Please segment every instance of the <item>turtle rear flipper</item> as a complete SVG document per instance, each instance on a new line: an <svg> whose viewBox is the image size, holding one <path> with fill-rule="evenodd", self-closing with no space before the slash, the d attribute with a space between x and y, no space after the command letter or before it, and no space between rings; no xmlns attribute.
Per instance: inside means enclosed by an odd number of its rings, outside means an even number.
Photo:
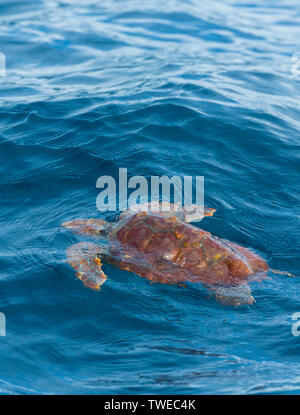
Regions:
<svg viewBox="0 0 300 415"><path fill-rule="evenodd" d="M101 248L96 245L92 243L85 242L81 242L71 246L66 250L67 260L66 262L76 270L76 276L83 282L85 286L97 291L100 291L100 286L105 282L107 278L102 269L102 264L101 260L102 256L102 252Z"/></svg>
<svg viewBox="0 0 300 415"><path fill-rule="evenodd" d="M209 290L213 292L215 297L218 302L224 305L238 306L245 305L251 305L256 301L252 295L251 289L248 284L243 283L238 285L232 286L209 286Z"/></svg>

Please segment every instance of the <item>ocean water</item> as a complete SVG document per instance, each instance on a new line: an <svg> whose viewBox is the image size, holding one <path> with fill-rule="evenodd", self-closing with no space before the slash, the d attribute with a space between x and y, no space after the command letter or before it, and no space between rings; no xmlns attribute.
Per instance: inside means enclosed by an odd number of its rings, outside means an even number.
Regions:
<svg viewBox="0 0 300 415"><path fill-rule="evenodd" d="M86 289L65 262L65 249L80 239L59 228L62 222L78 217L103 217L96 207L96 179L102 175L117 176L119 167L126 167L129 175L205 176L205 204L218 209L213 218L207 218L197 225L219 236L252 248L266 259L272 268L288 271L299 277L299 184L300 70L295 53L300 51L300 9L298 0L265 0L253 2L239 0L147 0L2 0L0 7L0 52L6 56L6 75L2 66L0 70L0 310L6 317L6 336L0 337L0 394L287 394L300 392L300 337L292 335L292 315L300 311L300 279L269 273L269 279L251 284L256 303L252 306L226 307L209 298L206 289L199 284L189 284L186 288L153 284L135 274L104 265L108 279L99 293Z"/></svg>

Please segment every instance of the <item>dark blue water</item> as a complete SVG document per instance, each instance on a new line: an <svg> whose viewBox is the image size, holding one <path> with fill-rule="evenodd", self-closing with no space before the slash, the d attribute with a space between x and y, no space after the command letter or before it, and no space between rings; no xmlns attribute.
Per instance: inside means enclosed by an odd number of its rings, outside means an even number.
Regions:
<svg viewBox="0 0 300 415"><path fill-rule="evenodd" d="M56 0L2 0L0 7L0 51L6 55L6 77L0 78L0 311L7 315L6 337L0 337L0 390L2 394L82 394L171 393L212 394L300 393L300 338L292 335L292 314L300 311L300 279L269 273L270 280L250 284L257 303L252 306L236 308L223 306L207 297L207 291L197 284L182 288L154 284L134 274L103 265L109 278L100 293L85 289L66 262L64 250L79 239L59 229L62 222L77 217L101 217L96 207L96 179L102 175L117 176L119 167L127 167L129 175L203 175L205 179L205 203L218 210L213 218L206 218L199 226L215 234L252 248L268 260L270 266L299 275L299 176L300 78L293 74L292 54L300 50L300 9L298 0L233 1L167 0L136 1Z"/></svg>

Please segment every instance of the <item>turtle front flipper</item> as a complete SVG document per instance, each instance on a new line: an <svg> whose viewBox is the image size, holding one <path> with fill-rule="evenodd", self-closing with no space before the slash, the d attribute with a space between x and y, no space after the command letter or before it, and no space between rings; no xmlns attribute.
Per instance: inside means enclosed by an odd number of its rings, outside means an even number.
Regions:
<svg viewBox="0 0 300 415"><path fill-rule="evenodd" d="M223 305L238 306L247 305L251 305L256 301L252 295L251 289L248 284L244 283L239 285L229 286L210 286L209 289L214 295L217 301Z"/></svg>
<svg viewBox="0 0 300 415"><path fill-rule="evenodd" d="M100 287L106 280L106 276L101 268L102 264L101 260L102 256L102 250L96 245L92 243L81 242L71 246L66 250L67 260L68 264L73 267L76 271L76 276L83 282L85 286L97 291L100 291Z"/></svg>

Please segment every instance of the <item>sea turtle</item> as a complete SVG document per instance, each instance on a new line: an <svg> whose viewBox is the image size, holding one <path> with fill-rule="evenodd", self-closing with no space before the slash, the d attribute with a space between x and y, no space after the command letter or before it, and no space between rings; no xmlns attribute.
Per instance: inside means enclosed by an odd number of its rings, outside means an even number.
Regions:
<svg viewBox="0 0 300 415"><path fill-rule="evenodd" d="M152 282L181 285L187 282L201 282L212 291L217 300L223 303L232 305L253 304L254 300L247 280L254 277L260 279L265 276L268 266L265 260L247 248L212 235L208 232L190 224L190 222L199 221L204 216L212 216L216 209L204 208L204 214L195 204L178 210L175 205L157 202L156 206L151 205L134 207L125 212L114 222L110 222L100 219L76 219L62 224L62 226L80 234L86 235L97 239L96 243L86 242L79 242L66 249L67 261L76 271L76 276L83 281L84 285L98 291L107 278L102 269L102 261L132 272L146 278Z"/></svg>

